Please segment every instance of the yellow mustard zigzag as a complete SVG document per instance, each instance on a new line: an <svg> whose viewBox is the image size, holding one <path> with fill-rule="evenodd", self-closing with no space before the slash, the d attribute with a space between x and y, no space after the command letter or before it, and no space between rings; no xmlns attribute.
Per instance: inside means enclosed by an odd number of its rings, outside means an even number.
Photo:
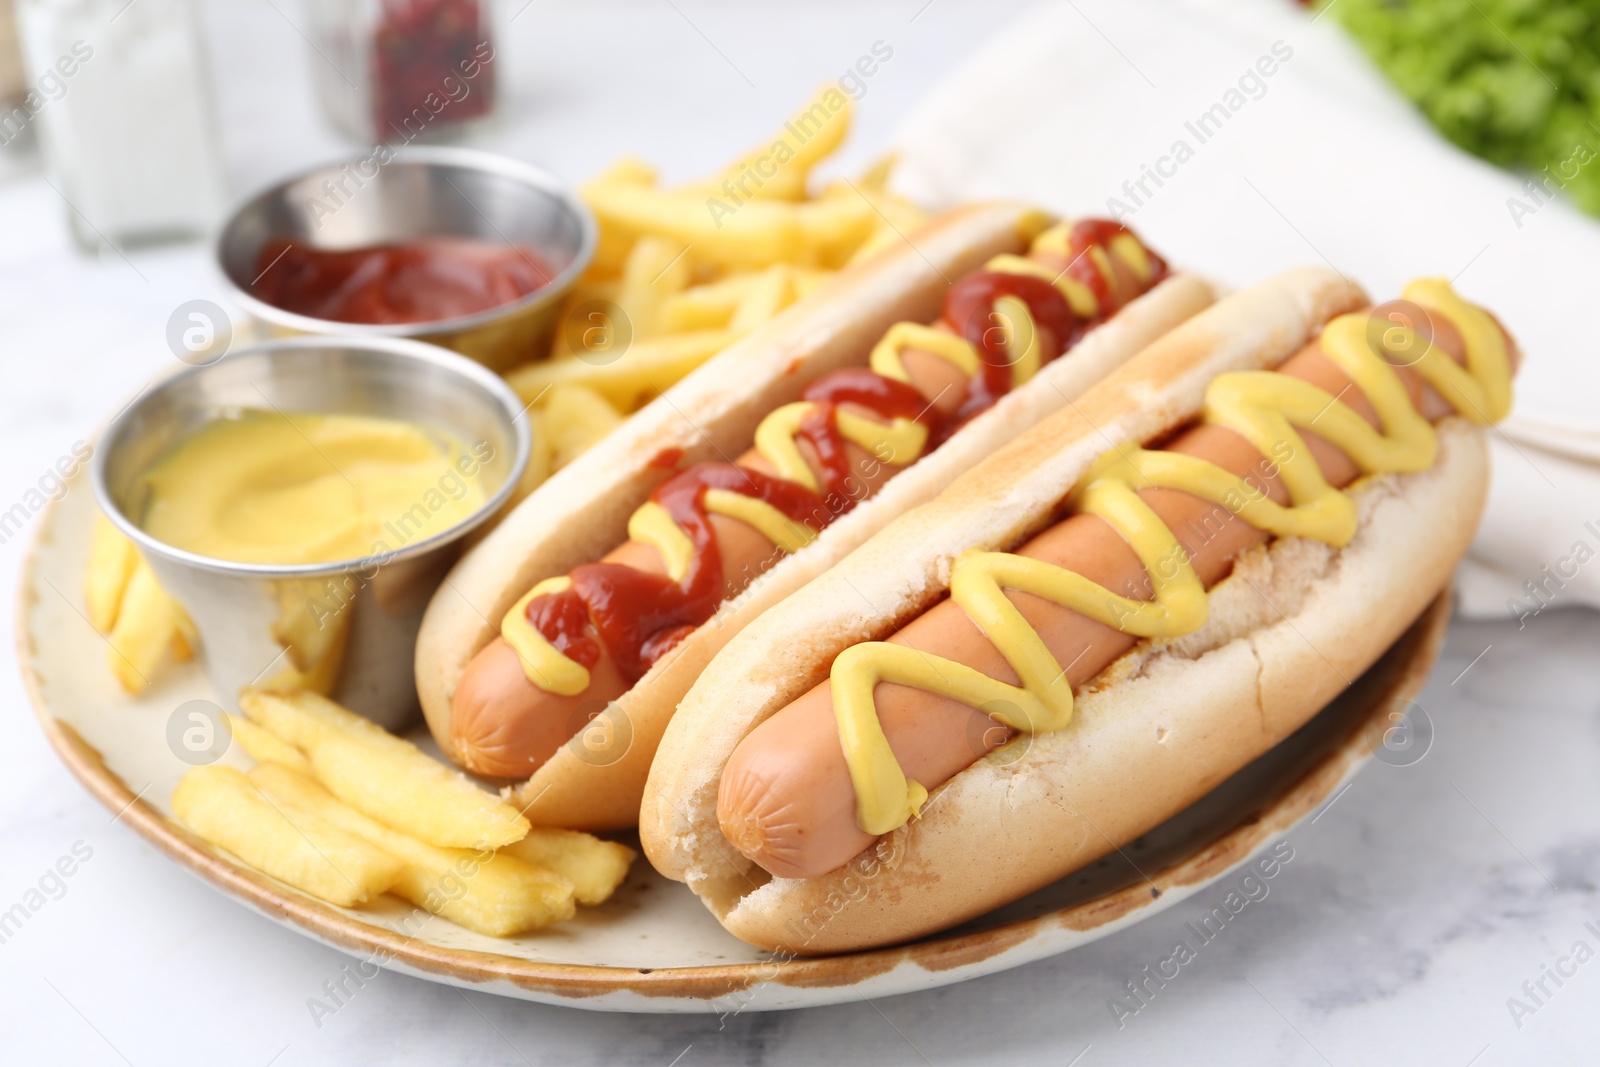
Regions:
<svg viewBox="0 0 1600 1067"><path fill-rule="evenodd" d="M1384 326L1369 313L1344 314L1325 326L1321 350L1349 375L1377 411L1381 432L1336 397L1309 383L1266 370L1220 374L1207 389L1203 420L1235 430L1276 463L1291 502L1284 507L1250 486L1244 479L1197 457L1132 447L1110 450L1097 460L1068 499L1073 509L1102 517L1129 544L1149 574L1153 600L1125 598L1068 569L1017 554L972 550L956 559L950 597L963 608L1017 674L1021 685L1002 683L963 664L888 642L862 643L839 654L830 677L835 714L857 799L857 823L868 834L888 833L916 815L929 794L921 784L906 777L883 732L874 701L875 685L888 681L949 697L983 711L1010 728L1027 733L1060 730L1072 720L1073 696L1065 671L1003 591L1023 590L1137 637L1171 638L1197 630L1207 619L1207 595L1175 535L1138 496L1135 485L1181 489L1227 508L1253 525L1278 537L1301 536L1344 547L1356 533L1357 515L1352 497L1328 483L1296 428L1309 427L1349 455L1365 475L1426 470L1438 452L1436 430L1414 408L1391 361L1411 364L1462 416L1479 425L1497 421L1509 410L1511 369L1504 336L1484 311L1460 299L1444 279L1423 279L1406 286L1404 298L1453 323L1466 342L1465 368L1405 325Z"/></svg>

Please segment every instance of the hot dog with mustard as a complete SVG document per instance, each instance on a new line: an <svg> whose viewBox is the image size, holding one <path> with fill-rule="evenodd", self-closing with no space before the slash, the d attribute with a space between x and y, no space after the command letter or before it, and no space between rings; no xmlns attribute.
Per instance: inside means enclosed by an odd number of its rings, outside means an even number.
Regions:
<svg viewBox="0 0 1600 1067"><path fill-rule="evenodd" d="M898 941L954 925L1060 878L1171 816L1305 722L1380 655L1431 601L1465 551L1483 503L1486 476L1481 427L1506 414L1518 350L1498 321L1435 278L1411 283L1401 300L1372 310L1356 288L1331 271L1301 270L1225 300L1166 336L1080 399L966 474L936 500L890 525L839 565L745 630L698 681L669 730L648 787L640 828L647 853L662 872L688 882L732 932L761 946L795 952L833 952Z"/></svg>

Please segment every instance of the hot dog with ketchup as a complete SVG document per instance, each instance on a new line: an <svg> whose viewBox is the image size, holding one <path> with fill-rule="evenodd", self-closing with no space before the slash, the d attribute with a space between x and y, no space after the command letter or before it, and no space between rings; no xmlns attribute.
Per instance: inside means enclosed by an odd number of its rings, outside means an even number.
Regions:
<svg viewBox="0 0 1600 1067"><path fill-rule="evenodd" d="M1157 336L1211 302L1204 282L1175 275L1128 230L1102 219L1060 224L1019 206L998 204L959 210L897 248L844 272L820 293L695 372L598 449L540 489L456 568L431 605L418 644L418 688L440 747L463 768L492 777L527 778L520 794L533 821L590 830L634 825L648 765L666 721L704 662L749 619L853 548L894 515L933 496L966 468L1071 399Z"/></svg>
<svg viewBox="0 0 1600 1067"><path fill-rule="evenodd" d="M935 501L890 525L834 569L748 627L698 681L665 738L642 811L641 835L652 863L693 887L732 932L765 948L828 953L903 940L956 924L1056 880L1168 818L1304 723L1383 652L1438 593L1468 545L1487 489L1481 427L1507 413L1517 348L1497 321L1435 278L1411 283L1401 300L1373 310L1350 284L1328 270L1301 270L1225 300L1169 334L1090 392L962 477Z"/></svg>

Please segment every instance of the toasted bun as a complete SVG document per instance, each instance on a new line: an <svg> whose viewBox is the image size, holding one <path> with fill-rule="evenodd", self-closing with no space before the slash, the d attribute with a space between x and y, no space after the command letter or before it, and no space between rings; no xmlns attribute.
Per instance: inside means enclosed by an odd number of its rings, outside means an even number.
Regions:
<svg viewBox="0 0 1600 1067"><path fill-rule="evenodd" d="M1041 215L1018 204L983 204L948 213L897 248L841 273L823 289L709 361L528 497L454 568L428 607L417 642L416 680L429 727L442 749L451 754L450 703L458 680L471 658L496 636L503 613L535 582L594 560L625 539L628 517L671 472L651 465L652 458L681 449L681 465L736 456L750 446L756 426L769 411L796 399L811 381L839 367L858 364L891 324L908 319L931 321L937 316L949 279L977 268L994 254L1022 251L1041 226ZM565 746L519 789L519 801L535 824L587 829L633 827L651 762L674 709L708 662L750 620L847 554L892 517L933 497L966 469L1083 392L1168 329L1212 303L1211 288L1195 277L1176 275L1130 304L1040 374L888 483L880 494L829 526L807 550L788 557L681 643L615 704L608 716L627 739L602 758Z"/></svg>
<svg viewBox="0 0 1600 1067"><path fill-rule="evenodd" d="M1366 303L1360 292L1330 271L1307 268L1228 298L1162 339L1086 395L968 472L937 500L889 525L844 561L745 629L701 676L668 729L640 813L646 855L664 874L688 883L733 933L759 946L801 953L833 952L901 941L954 925L1050 883L1170 817L1297 728L1380 656L1443 586L1470 539L1485 496L1485 454L1478 432L1456 419L1441 425L1439 460L1426 472L1368 480L1356 492L1362 522L1355 540L1343 550L1289 538L1247 554L1210 594L1211 614L1204 629L1169 643L1143 642L1080 693L1072 726L1057 733L1022 739L971 766L934 793L921 816L837 873L806 880L774 879L739 855L723 837L716 819L717 784L723 765L748 731L824 679L834 657L848 645L884 637L945 593L953 561L964 549L1011 547L1049 523L1059 502L1105 448L1154 438L1195 417L1208 382L1223 371L1274 366L1307 342L1330 317Z"/></svg>

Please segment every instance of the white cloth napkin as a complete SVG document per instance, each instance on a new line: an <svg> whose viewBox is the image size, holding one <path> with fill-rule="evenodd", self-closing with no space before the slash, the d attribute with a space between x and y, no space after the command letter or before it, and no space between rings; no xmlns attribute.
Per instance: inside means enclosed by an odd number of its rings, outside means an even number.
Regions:
<svg viewBox="0 0 1600 1067"><path fill-rule="evenodd" d="M1474 615L1521 614L1565 601L1600 606L1600 551L1600 358L1593 339L1595 265L1600 263L1600 225L1566 203L1450 146L1382 77L1331 17L1314 18L1287 0L1070 0L1031 9L947 79L904 124L895 141L901 157L893 178L900 191L936 205L983 196L1022 196L1069 215L1118 213L1170 261L1239 288L1297 263L1327 261L1380 300L1389 299L1413 276L1448 275L1467 297L1494 309L1525 353L1513 416L1493 434L1494 483L1487 514L1461 578L1461 610Z"/></svg>

